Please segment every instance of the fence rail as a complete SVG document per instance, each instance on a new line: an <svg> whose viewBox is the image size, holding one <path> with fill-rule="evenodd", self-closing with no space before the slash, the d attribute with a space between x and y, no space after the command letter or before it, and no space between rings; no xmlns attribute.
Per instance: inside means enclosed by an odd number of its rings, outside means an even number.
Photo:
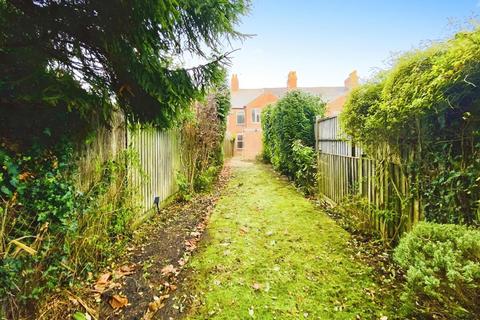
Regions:
<svg viewBox="0 0 480 320"><path fill-rule="evenodd" d="M337 117L323 119L317 119L315 127L316 143L318 154L318 188L320 195L333 205L341 203L350 197L355 196L362 200L363 205L358 208L359 213L367 217L367 228L378 231L384 239L395 240L404 232L410 230L413 225L421 219L420 200L410 196L409 183L413 179L398 164L388 163L367 158L360 149L344 138L340 130Z"/></svg>

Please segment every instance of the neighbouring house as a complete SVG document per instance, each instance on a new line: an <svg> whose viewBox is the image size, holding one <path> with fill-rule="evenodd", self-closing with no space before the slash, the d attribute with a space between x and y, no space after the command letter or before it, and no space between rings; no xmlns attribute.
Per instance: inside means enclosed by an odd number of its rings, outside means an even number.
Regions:
<svg viewBox="0 0 480 320"><path fill-rule="evenodd" d="M231 80L231 97L232 107L228 116L227 127L227 138L231 139L235 139L234 155L242 157L244 159L253 159L262 152L262 147L261 113L264 107L275 102L282 97L290 90L298 90L312 94L320 97L327 103L326 116L333 116L340 113L345 102L348 93L357 86L359 82L357 72L353 71L344 82L344 86L332 87L297 87L297 75L294 70L288 73L287 86L278 88L240 89L238 76L233 74Z"/></svg>

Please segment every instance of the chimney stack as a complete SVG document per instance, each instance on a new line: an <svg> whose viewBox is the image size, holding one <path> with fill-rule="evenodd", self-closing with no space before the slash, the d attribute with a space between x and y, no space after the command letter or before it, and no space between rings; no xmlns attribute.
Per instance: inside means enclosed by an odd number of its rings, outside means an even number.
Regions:
<svg viewBox="0 0 480 320"><path fill-rule="evenodd" d="M297 87L297 76L295 71L290 71L288 75L287 85L287 89L289 90L296 89Z"/></svg>
<svg viewBox="0 0 480 320"><path fill-rule="evenodd" d="M239 89L239 82L237 74L232 74L231 83L231 92L237 92Z"/></svg>
<svg viewBox="0 0 480 320"><path fill-rule="evenodd" d="M359 80L356 69L349 74L348 78L344 81L344 85L347 89L349 91L359 86Z"/></svg>

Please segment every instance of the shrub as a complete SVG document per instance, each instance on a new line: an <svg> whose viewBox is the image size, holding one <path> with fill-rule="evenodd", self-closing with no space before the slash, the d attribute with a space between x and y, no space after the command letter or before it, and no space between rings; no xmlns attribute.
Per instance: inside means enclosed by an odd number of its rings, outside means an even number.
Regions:
<svg viewBox="0 0 480 320"><path fill-rule="evenodd" d="M205 100L197 103L192 106L192 117L184 122L181 131L181 158L184 165L184 172L180 173L177 179L180 184L181 190L180 196L186 200L194 193L208 190L222 167L224 158L223 147L225 135L227 116L230 109L230 93L224 84L211 89L210 94L206 96Z"/></svg>
<svg viewBox="0 0 480 320"><path fill-rule="evenodd" d="M300 140L295 140L292 145L293 159L294 165L296 169L294 178L297 186L307 195L311 195L315 194L315 190L317 185L317 175L316 154L314 148L308 146L304 146Z"/></svg>
<svg viewBox="0 0 480 320"><path fill-rule="evenodd" d="M263 135L262 136L263 148L261 156L263 161L267 163L271 163L272 161L273 146L271 142L273 141L273 124L272 126L273 111L274 105L269 105L263 109L261 117L261 123Z"/></svg>
<svg viewBox="0 0 480 320"><path fill-rule="evenodd" d="M401 165L402 169L410 179L409 195L422 200L426 219L430 222L463 224L480 226L479 204L480 194L480 129L480 59L480 29L470 32L460 32L454 38L442 43L438 43L424 50L418 50L405 54L397 60L392 69L382 74L377 78L353 91L349 96L341 117L343 129L348 134L367 151L368 155L384 162L394 161Z"/></svg>
<svg viewBox="0 0 480 320"><path fill-rule="evenodd" d="M419 305L424 313L441 313L455 317L468 318L480 314L480 269L480 231L462 226L447 224L438 224L422 222L415 226L413 230L404 236L395 250L394 255L395 260L406 272L407 283L403 297L409 306Z"/></svg>
<svg viewBox="0 0 480 320"><path fill-rule="evenodd" d="M320 98L304 92L296 91L291 91L278 101L275 106L269 107L264 111L262 120L264 148L265 157L273 164L274 168L287 176L291 179L295 179L297 170L301 169L295 163L294 158L293 143L298 140L306 147L314 147L314 120L316 116L321 116L324 114L325 104Z"/></svg>

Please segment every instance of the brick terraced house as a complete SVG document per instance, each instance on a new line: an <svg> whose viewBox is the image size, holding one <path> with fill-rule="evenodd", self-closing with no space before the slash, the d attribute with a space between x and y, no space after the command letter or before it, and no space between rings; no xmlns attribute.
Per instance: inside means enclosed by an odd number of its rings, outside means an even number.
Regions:
<svg viewBox="0 0 480 320"><path fill-rule="evenodd" d="M231 97L232 107L228 116L227 127L227 138L231 138L235 139L235 146L234 155L244 159L251 160L261 153L262 149L261 113L264 107L275 102L280 99L290 90L298 90L312 94L321 97L323 101L327 102L326 115L331 116L339 114L343 108L348 93L358 85L358 76L356 71L353 71L344 82L344 86L334 87L297 87L297 76L295 70L288 73L287 86L278 88L240 89L238 76L233 74L231 80Z"/></svg>

